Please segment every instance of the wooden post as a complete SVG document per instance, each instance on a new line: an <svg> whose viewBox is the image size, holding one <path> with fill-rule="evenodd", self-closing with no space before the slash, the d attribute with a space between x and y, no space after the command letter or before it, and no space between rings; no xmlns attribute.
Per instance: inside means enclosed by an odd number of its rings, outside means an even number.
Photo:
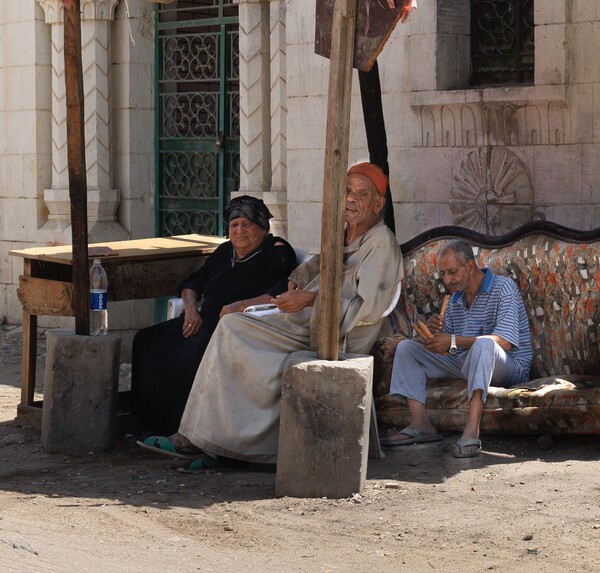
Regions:
<svg viewBox="0 0 600 573"><path fill-rule="evenodd" d="M350 112L356 12L357 0L336 0L334 6L329 82L324 175L319 298L317 314L318 321L317 340L317 358L327 360L337 360L339 356L339 326L344 237L343 218L343 211L345 203L345 188L348 157Z"/></svg>
<svg viewBox="0 0 600 573"><path fill-rule="evenodd" d="M85 335L90 334L89 300L89 289L87 207L87 188L85 150L83 81L82 65L80 0L64 0L64 52L67 114L67 144L72 237L74 300L76 329L76 334Z"/></svg>

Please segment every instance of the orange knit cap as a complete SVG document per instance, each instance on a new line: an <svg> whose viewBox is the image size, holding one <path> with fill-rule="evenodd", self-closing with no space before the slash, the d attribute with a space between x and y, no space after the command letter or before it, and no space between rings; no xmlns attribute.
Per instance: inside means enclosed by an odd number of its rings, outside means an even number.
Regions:
<svg viewBox="0 0 600 573"><path fill-rule="evenodd" d="M380 196L384 196L388 185L388 178L382 170L381 168L374 164L367 162L361 162L350 167L346 175L359 174L365 176L374 184L377 191Z"/></svg>

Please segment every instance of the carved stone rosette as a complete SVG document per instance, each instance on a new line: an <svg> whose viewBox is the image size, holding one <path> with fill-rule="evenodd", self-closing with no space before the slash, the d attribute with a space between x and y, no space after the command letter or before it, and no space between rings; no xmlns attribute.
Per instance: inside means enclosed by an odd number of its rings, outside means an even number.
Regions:
<svg viewBox="0 0 600 573"><path fill-rule="evenodd" d="M487 146L470 151L464 159L454 177L449 204L452 212L454 224L472 229L479 232L491 235L501 235L533 219L533 199L532 186L527 168L513 152L504 147Z"/></svg>

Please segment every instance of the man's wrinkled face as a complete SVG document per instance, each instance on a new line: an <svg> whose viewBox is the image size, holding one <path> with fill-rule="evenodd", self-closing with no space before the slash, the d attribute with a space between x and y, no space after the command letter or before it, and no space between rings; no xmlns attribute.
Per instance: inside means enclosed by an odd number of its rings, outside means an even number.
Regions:
<svg viewBox="0 0 600 573"><path fill-rule="evenodd" d="M359 174L350 174L346 180L345 217L345 222L349 224L370 224L377 218L379 213L383 207L383 198L378 194L374 185L369 178Z"/></svg>
<svg viewBox="0 0 600 573"><path fill-rule="evenodd" d="M452 250L448 250L438 258L438 267L444 283L451 293L459 291L468 291L475 268L473 261L469 260L466 264L461 261Z"/></svg>

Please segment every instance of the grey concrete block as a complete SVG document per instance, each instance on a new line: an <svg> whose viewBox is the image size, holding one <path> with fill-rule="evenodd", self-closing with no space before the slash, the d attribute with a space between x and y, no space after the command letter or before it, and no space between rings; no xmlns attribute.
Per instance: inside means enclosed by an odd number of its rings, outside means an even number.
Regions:
<svg viewBox="0 0 600 573"><path fill-rule="evenodd" d="M276 496L343 498L361 492L365 485L369 444L369 424L371 412L373 365L373 357L358 355L346 355L343 360L335 361L317 360L314 352L299 352L291 354L284 370L282 387L280 432L276 478Z"/></svg>
<svg viewBox="0 0 600 573"><path fill-rule="evenodd" d="M77 335L70 331L50 329L47 333L47 351L42 420L42 445L47 451L71 453L111 449L115 440L120 341L118 337L111 335L94 337Z"/></svg>

